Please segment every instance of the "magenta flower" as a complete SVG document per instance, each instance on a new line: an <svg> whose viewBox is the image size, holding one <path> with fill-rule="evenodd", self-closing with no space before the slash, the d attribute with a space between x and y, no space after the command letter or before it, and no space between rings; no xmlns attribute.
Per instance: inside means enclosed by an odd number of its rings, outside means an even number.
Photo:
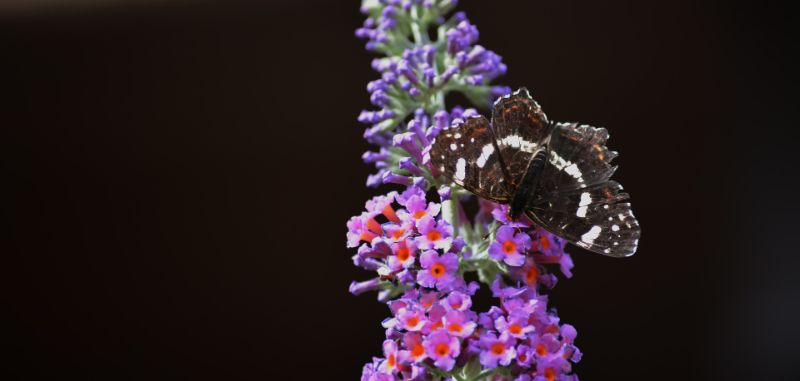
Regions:
<svg viewBox="0 0 800 381"><path fill-rule="evenodd" d="M460 353L460 343L457 338L449 335L444 330L437 330L432 333L425 339L424 344L427 356L434 360L434 365L439 368L448 371L452 369L455 363L455 359Z"/></svg>
<svg viewBox="0 0 800 381"><path fill-rule="evenodd" d="M458 257L452 253L447 253L440 255L435 251L431 250L427 250L420 255L420 262L423 270L418 273L417 278L417 282L424 287L433 288L435 287L441 290L445 290L455 282L455 273L458 268Z"/></svg>
<svg viewBox="0 0 800 381"><path fill-rule="evenodd" d="M417 244L422 249L437 249L448 250L452 242L452 227L445 222L435 220L435 219L429 216L424 216L416 224L420 235L417 238Z"/></svg>
<svg viewBox="0 0 800 381"><path fill-rule="evenodd" d="M516 356L516 351L513 338L499 338L491 333L486 333L480 337L480 345L482 349L479 358L481 364L485 367L490 368L494 368L498 366L498 363L504 366L509 365Z"/></svg>
<svg viewBox="0 0 800 381"><path fill-rule="evenodd" d="M496 236L496 241L491 244L489 248L489 255L498 261L502 260L507 264L513 266L522 266L525 262L525 258L523 254L530 246L530 237L524 233L520 233L514 234L515 229L508 226L503 226L498 229Z"/></svg>

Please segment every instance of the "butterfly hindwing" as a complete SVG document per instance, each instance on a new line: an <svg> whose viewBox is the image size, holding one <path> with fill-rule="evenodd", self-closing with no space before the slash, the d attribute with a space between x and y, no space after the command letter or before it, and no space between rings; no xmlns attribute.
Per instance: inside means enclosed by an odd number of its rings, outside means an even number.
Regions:
<svg viewBox="0 0 800 381"><path fill-rule="evenodd" d="M430 154L433 166L454 182L480 197L497 202L508 202L511 194L504 180L503 170L500 163L492 131L489 126L489 122L483 115L466 119L463 123L440 132L433 143Z"/></svg>
<svg viewBox="0 0 800 381"><path fill-rule="evenodd" d="M598 253L618 257L631 255L635 252L640 234L640 227L632 213L627 194L623 192L620 184L610 179L616 168L609 163L617 154L608 150L605 144L609 134L605 129L571 123L558 123L552 133L548 146L548 160L541 173L528 214L547 229L577 245Z"/></svg>
<svg viewBox="0 0 800 381"><path fill-rule="evenodd" d="M492 115L492 126L495 138L508 174L513 188L518 186L525 174L531 159L537 150L541 149L543 141L547 135L549 124L546 116L539 105L531 97L527 89L522 88L509 95L500 98L494 103Z"/></svg>
<svg viewBox="0 0 800 381"><path fill-rule="evenodd" d="M528 211L528 215L547 230L587 250L614 257L625 257L635 253L641 233L638 222L633 215L630 204L626 202L628 195L622 191L622 187L614 180L584 188L560 193L545 203L534 206Z"/></svg>

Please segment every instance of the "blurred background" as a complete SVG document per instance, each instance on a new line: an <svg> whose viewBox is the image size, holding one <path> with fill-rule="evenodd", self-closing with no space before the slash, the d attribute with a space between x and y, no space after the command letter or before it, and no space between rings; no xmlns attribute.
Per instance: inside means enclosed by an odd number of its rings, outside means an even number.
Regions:
<svg viewBox="0 0 800 381"><path fill-rule="evenodd" d="M353 266L345 242L345 220L361 211L365 200L381 191L363 187L370 169L359 157L368 148L355 117L369 105L365 84L377 76L370 68L371 57L352 33L362 22L358 1L0 0L2 155L3 280L4 342L10 353L2 362L3 379L75 378L80 379L358 379L363 363L380 354L386 308L369 295L355 297L346 292L350 281L371 275ZM560 282L550 298L563 320L578 327L577 344L586 354L575 370L585 380L637 380L800 379L800 279L797 274L798 189L795 134L797 40L791 37L794 15L777 2L700 2L464 0L460 7L481 30L481 44L503 56L510 72L499 81L513 87L527 86L555 121L580 121L610 128L610 148L620 151L618 179L629 192L644 233L637 256L619 261L572 248L575 277Z"/></svg>

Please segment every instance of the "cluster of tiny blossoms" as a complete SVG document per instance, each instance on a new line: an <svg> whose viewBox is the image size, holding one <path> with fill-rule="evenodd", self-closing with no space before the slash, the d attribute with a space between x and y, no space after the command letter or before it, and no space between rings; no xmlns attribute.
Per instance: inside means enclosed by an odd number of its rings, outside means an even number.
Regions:
<svg viewBox="0 0 800 381"><path fill-rule="evenodd" d="M358 250L352 259L357 266L376 273L372 278L350 284L353 295L377 290L379 300L387 304L392 315L381 323L387 332L382 355L363 366L362 380L577 380L571 366L582 357L574 342L577 332L571 325L561 324L544 293L557 283L553 268L571 278L572 258L564 251L565 241L537 227L527 219L510 220L507 206L476 199L468 192L444 179L430 166L429 147L439 132L477 114L475 109L456 107L446 111L444 97L448 92L460 92L480 107L508 92L508 88L489 84L506 70L500 56L476 44L479 33L462 12L446 17L455 5L456 0L364 0L361 10L369 17L355 35L367 41L367 49L385 55L375 59L372 66L381 76L367 86L372 104L379 109L362 111L358 121L366 124L365 139L379 147L362 155L365 162L374 164L378 171L367 179L368 186L392 185L402 187L367 201L364 212L348 220L347 245ZM472 303L481 283L490 290L496 304L485 311L475 311ZM464 204L477 202L477 212L472 217L465 211ZM468 273L481 282L466 281ZM430 38L432 29L438 38Z"/></svg>

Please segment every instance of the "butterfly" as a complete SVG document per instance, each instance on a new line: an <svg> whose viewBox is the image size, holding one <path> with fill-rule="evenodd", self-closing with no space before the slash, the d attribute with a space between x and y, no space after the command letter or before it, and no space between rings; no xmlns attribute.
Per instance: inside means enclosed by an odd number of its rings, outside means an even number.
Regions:
<svg viewBox="0 0 800 381"><path fill-rule="evenodd" d="M609 163L618 155L613 151L609 151L605 145L609 135L606 129L573 123L559 123L548 120L541 108L524 87L511 94L500 98L493 105L491 122L481 115L469 118L440 133L431 145L430 156L433 167L452 181L480 197L498 203L509 204L509 216L519 218L523 213L542 228L582 248L612 257L625 257L635 254L641 230L621 185L610 178L617 168Z"/></svg>

